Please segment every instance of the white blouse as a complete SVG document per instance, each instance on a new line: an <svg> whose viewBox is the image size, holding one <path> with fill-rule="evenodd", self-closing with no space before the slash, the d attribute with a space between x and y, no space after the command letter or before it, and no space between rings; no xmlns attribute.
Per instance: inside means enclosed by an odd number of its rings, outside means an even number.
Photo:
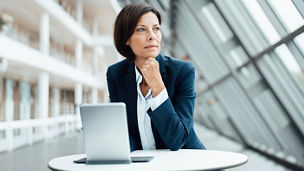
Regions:
<svg viewBox="0 0 304 171"><path fill-rule="evenodd" d="M140 136L141 141L143 149L144 150L151 150L156 149L156 147L151 124L151 120L147 112L150 107L152 111L153 111L159 107L162 103L168 99L168 94L166 88L160 92L157 96L153 98L151 89L148 90L148 92L145 97L143 95L140 88L140 84L142 81L142 76L138 70L136 66L135 67L136 79L138 96L137 99L137 111L138 125Z"/></svg>

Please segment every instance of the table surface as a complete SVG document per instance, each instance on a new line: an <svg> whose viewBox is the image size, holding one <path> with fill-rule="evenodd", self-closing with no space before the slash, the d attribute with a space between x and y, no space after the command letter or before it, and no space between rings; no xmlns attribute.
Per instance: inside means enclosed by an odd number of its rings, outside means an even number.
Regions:
<svg viewBox="0 0 304 171"><path fill-rule="evenodd" d="M207 170L222 169L234 167L244 164L248 161L248 157L245 155L239 153L223 151L207 150L185 149L181 149L177 151L163 150L140 150L130 153L131 156L146 156L151 155L155 157L149 162L140 163L122 164L113 164L95 165L77 164L73 163L73 159L74 160L86 157L86 154L79 154L67 156L56 158L51 160L48 165L50 169L57 170L88 170L92 171L97 170L137 170Z"/></svg>

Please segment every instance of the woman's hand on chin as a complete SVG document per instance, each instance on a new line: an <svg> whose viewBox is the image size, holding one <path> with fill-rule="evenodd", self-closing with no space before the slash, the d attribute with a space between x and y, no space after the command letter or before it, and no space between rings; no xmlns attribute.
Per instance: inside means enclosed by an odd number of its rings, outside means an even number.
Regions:
<svg viewBox="0 0 304 171"><path fill-rule="evenodd" d="M144 62L141 68L141 72L145 80L151 89L152 91L152 97L156 97L165 87L165 86L162 79L159 68L159 64L157 60L155 58L151 57L148 57Z"/></svg>

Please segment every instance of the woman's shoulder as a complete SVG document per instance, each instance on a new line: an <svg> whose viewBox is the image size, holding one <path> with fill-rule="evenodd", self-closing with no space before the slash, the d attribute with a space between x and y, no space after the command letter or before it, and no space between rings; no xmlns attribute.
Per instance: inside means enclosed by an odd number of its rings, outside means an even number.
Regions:
<svg viewBox="0 0 304 171"><path fill-rule="evenodd" d="M120 72L125 71L129 68L130 63L129 62L127 59L123 59L125 60L122 60L113 64L109 66L107 70L109 70L106 72L117 72L122 71Z"/></svg>
<svg viewBox="0 0 304 171"><path fill-rule="evenodd" d="M192 63L189 61L179 59L169 56L162 56L162 57L164 61L165 64L166 62L167 67L172 68L175 70L191 70L195 69Z"/></svg>

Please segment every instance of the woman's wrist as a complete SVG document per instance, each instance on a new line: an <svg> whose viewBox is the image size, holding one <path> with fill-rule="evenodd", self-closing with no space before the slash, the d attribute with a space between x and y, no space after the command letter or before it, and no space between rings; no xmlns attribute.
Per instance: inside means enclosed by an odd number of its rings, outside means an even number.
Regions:
<svg viewBox="0 0 304 171"><path fill-rule="evenodd" d="M165 85L163 83L159 85L154 87L155 88L151 88L152 90L152 96L153 98L157 96L161 91L165 89Z"/></svg>

